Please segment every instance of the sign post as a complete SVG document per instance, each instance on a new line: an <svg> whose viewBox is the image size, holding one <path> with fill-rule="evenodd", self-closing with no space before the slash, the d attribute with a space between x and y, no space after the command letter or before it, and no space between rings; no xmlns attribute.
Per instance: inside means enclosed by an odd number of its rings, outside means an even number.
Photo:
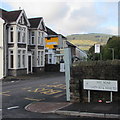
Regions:
<svg viewBox="0 0 120 120"><path fill-rule="evenodd" d="M88 90L88 103L90 103L90 90Z"/></svg>
<svg viewBox="0 0 120 120"><path fill-rule="evenodd" d="M112 103L112 90L110 93L110 100Z"/></svg>
<svg viewBox="0 0 120 120"><path fill-rule="evenodd" d="M66 86L66 97L67 101L70 101L70 69L71 61L70 63L71 59L70 55L71 53L70 52L70 48L65 48L64 50L64 54L65 68L65 72Z"/></svg>

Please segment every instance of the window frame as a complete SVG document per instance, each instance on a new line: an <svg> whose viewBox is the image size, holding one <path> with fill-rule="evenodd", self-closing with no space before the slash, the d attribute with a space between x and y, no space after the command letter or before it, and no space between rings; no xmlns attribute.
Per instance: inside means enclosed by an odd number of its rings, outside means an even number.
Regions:
<svg viewBox="0 0 120 120"><path fill-rule="evenodd" d="M9 28L9 43L14 43L14 28L15 27L11 26ZM11 39L11 31L12 33L12 42Z"/></svg>
<svg viewBox="0 0 120 120"><path fill-rule="evenodd" d="M8 60L9 66L8 64L9 69L14 69L14 50L13 49L9 49L9 62ZM12 68L11 65L11 55L12 57ZM12 50L13 53L11 53Z"/></svg>
<svg viewBox="0 0 120 120"><path fill-rule="evenodd" d="M45 51L41 50L37 52L37 66L40 67L44 67L44 62L45 64L44 57L44 52Z"/></svg>

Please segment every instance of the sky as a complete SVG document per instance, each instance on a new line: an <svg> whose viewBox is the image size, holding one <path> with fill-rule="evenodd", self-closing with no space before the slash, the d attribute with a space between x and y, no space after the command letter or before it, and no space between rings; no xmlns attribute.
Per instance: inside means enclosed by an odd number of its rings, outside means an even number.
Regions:
<svg viewBox="0 0 120 120"><path fill-rule="evenodd" d="M47 26L56 32L60 34L62 34L66 36L72 34L79 34L96 33L100 33L117 35L118 33L118 1L120 0L0 0L0 8L10 11L13 10L24 9L26 14L28 18L39 17L43 17L46 26Z"/></svg>

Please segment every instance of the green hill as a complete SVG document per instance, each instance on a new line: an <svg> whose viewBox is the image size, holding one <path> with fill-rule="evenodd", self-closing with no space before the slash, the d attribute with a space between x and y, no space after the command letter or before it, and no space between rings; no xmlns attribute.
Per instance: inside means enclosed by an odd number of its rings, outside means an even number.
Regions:
<svg viewBox="0 0 120 120"><path fill-rule="evenodd" d="M114 35L103 34L95 33L91 33L89 34L76 34L68 35L67 38L68 41L77 46L81 49L83 50L87 50L85 51L89 50L90 47L97 43L100 43L102 45L106 44L110 36L111 37Z"/></svg>

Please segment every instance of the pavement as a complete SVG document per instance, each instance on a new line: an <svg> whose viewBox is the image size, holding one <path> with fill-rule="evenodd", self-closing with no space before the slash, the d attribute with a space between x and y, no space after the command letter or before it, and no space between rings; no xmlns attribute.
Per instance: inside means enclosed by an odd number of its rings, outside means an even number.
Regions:
<svg viewBox="0 0 120 120"><path fill-rule="evenodd" d="M37 103L32 103L26 106L25 108L27 111L43 113L53 113L63 115L71 116L84 117L88 117L103 118L120 119L120 106L119 108L120 104L118 103L78 103L62 102L57 103L51 102L45 102L47 103L39 102L35 102Z"/></svg>

